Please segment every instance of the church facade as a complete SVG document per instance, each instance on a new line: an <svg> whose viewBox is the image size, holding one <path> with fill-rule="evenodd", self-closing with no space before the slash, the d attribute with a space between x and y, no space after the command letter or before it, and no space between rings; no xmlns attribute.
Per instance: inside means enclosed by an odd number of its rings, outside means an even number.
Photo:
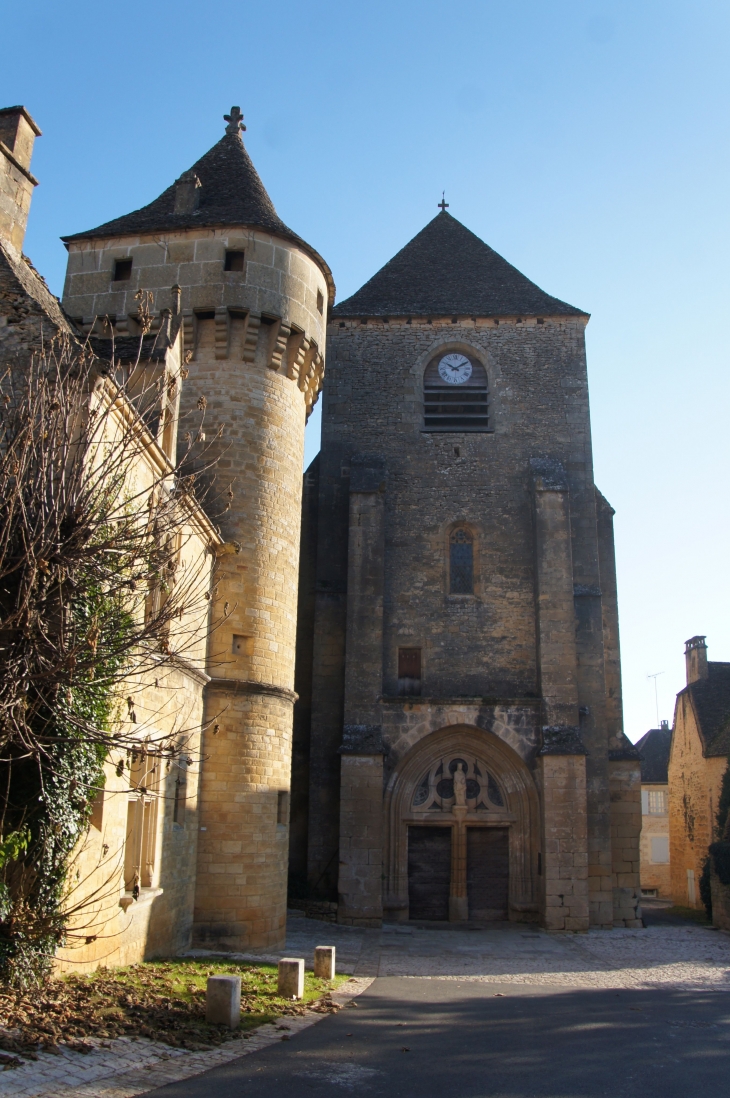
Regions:
<svg viewBox="0 0 730 1098"><path fill-rule="evenodd" d="M321 451L304 476L289 884L297 902L330 910L343 923L375 927L382 921L534 921L553 931L639 925L640 759L623 733L612 509L594 485L584 335L588 314L544 293L443 209L438 215L355 295L335 306L330 316Z"/></svg>

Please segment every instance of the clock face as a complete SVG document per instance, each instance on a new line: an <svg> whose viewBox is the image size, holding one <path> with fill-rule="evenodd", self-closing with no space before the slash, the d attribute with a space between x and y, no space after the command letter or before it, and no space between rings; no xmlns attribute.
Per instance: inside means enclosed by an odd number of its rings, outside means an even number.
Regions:
<svg viewBox="0 0 730 1098"><path fill-rule="evenodd" d="M472 374L472 366L469 360L464 355L457 353L452 353L444 356L440 361L438 367L438 371L441 378L446 382L450 384L459 385L468 381Z"/></svg>

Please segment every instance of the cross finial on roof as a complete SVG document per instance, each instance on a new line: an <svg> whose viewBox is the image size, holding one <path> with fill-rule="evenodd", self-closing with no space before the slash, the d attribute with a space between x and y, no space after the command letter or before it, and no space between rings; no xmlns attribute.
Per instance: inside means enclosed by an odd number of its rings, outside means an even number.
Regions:
<svg viewBox="0 0 730 1098"><path fill-rule="evenodd" d="M445 190L442 194L442 201L437 204L443 213L448 208L449 204L445 202Z"/></svg>
<svg viewBox="0 0 730 1098"><path fill-rule="evenodd" d="M225 120L228 124L225 130L226 134L238 134L241 130L245 131L246 127L243 121L243 116L239 106L233 106L230 113L223 116Z"/></svg>

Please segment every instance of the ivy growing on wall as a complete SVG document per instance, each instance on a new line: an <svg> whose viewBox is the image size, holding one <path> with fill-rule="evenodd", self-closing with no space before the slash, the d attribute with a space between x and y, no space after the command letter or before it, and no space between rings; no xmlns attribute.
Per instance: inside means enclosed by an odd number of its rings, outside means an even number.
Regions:
<svg viewBox="0 0 730 1098"><path fill-rule="evenodd" d="M720 794L717 817L717 834L721 837L710 846L710 853L715 872L723 885L730 885L730 759L723 776Z"/></svg>
<svg viewBox="0 0 730 1098"><path fill-rule="evenodd" d="M24 371L8 370L0 380L0 977L23 985L46 976L71 916L68 882L70 860L88 824L92 802L104 779L103 765L111 750L140 750L134 725L120 720L130 679L137 682L184 654L190 640L183 623L210 593L202 588L202 572L178 570L180 539L189 519L189 499L205 461L197 454L197 473L184 472L189 459L142 478L134 474L151 439L142 427L156 407L165 416L165 395L182 380L136 362L131 368L103 368L86 349L67 341L54 344ZM179 732L174 743L160 738L153 750L171 756L181 748ZM199 424L187 439L204 437Z"/></svg>

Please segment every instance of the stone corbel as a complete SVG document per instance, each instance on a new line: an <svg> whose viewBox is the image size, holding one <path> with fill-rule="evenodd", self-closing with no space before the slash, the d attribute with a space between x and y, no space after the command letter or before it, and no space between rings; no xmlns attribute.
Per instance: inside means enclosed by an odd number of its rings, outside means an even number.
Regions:
<svg viewBox="0 0 730 1098"><path fill-rule="evenodd" d="M287 343L286 359L287 357L286 375L289 380L298 381L305 354L310 342L302 331L296 328L292 327Z"/></svg>
<svg viewBox="0 0 730 1098"><path fill-rule="evenodd" d="M185 355L189 353L192 361L195 357L195 329L194 318L192 314L184 314L182 320L183 346L182 348L183 360L185 359Z"/></svg>
<svg viewBox="0 0 730 1098"><path fill-rule="evenodd" d="M312 361L311 374L305 395L305 403L308 415L317 399L322 386L324 375L324 357L317 351Z"/></svg>
<svg viewBox="0 0 730 1098"><path fill-rule="evenodd" d="M255 358L261 321L261 317L249 312L246 321L246 325L243 344L242 360L249 365L253 365Z"/></svg>
<svg viewBox="0 0 730 1098"><path fill-rule="evenodd" d="M227 308L217 308L215 315L215 356L216 360L223 360L229 358L230 330L230 316Z"/></svg>
<svg viewBox="0 0 730 1098"><path fill-rule="evenodd" d="M287 347L288 339L291 332L290 326L283 321L279 321L278 326L274 325L274 333L272 335L270 355L268 363L268 367L277 373L280 370Z"/></svg>
<svg viewBox="0 0 730 1098"><path fill-rule="evenodd" d="M315 340L305 339L299 365L298 386L302 392L306 392L309 386L310 381L314 375L316 367L314 362L315 358L318 353L318 347Z"/></svg>

